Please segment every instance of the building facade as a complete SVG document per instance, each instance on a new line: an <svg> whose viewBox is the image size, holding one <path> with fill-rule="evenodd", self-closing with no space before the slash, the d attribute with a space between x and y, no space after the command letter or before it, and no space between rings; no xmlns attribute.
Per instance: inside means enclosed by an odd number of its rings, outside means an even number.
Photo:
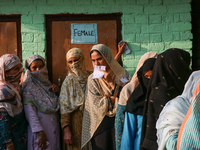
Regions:
<svg viewBox="0 0 200 150"><path fill-rule="evenodd" d="M118 39L113 39L113 41L117 43L121 39L127 42L131 52L130 54L123 54L122 59L123 63L123 67L129 71L132 76L140 58L144 53L152 51L160 53L170 48L180 48L190 52L192 57L192 42L193 36L192 31L191 0L0 0L0 18L4 17L19 15L20 21L20 32L21 40L19 44L20 45L18 51L20 51L23 61L29 56L33 54L38 54L48 58L47 53L51 53L48 49L48 44L51 43L48 39L47 32L48 22L47 18L50 17L58 18L62 16L66 18L77 15L87 21L87 15L100 15L105 18L110 15L112 21L112 16L118 16L120 23L115 25L118 33L116 35ZM105 30L103 27L101 31Z"/></svg>

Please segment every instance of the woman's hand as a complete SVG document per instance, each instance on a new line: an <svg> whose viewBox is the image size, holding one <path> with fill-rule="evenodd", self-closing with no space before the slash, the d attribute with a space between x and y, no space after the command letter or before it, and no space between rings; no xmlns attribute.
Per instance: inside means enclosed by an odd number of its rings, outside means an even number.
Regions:
<svg viewBox="0 0 200 150"><path fill-rule="evenodd" d="M39 134L38 143L36 144L40 145L38 146L42 148L41 149L46 147L47 145L47 139L46 135L44 131L40 131Z"/></svg>
<svg viewBox="0 0 200 150"><path fill-rule="evenodd" d="M113 90L115 88L115 84L113 76L108 72L107 72L103 70L98 70L101 71L104 73L104 77L108 83L111 87Z"/></svg>
<svg viewBox="0 0 200 150"><path fill-rule="evenodd" d="M69 126L66 126L64 129L64 141L67 145L72 144L73 144L72 134Z"/></svg>
<svg viewBox="0 0 200 150"><path fill-rule="evenodd" d="M59 92L59 87L55 84L54 83L51 87L52 91L55 92Z"/></svg>
<svg viewBox="0 0 200 150"><path fill-rule="evenodd" d="M10 143L6 143L6 150L15 150L13 142L8 142Z"/></svg>
<svg viewBox="0 0 200 150"><path fill-rule="evenodd" d="M127 42L123 42L123 44L118 44L118 53L121 54L124 52L124 48Z"/></svg>
<svg viewBox="0 0 200 150"><path fill-rule="evenodd" d="M118 44L118 52L115 56L115 58L114 56L115 60L119 62L122 54L124 52L124 48L126 44L126 42L122 43L124 44Z"/></svg>

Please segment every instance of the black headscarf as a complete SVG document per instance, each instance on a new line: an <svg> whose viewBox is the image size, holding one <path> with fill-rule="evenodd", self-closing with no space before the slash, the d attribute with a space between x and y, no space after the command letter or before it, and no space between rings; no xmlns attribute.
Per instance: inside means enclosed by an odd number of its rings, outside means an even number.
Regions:
<svg viewBox="0 0 200 150"><path fill-rule="evenodd" d="M170 100L181 94L183 90L185 84L188 79L188 78L192 72L189 68L190 60L190 54L187 52L183 50L175 48L171 49L169 49L162 53L158 55L158 56L155 63L150 81L149 87L147 91L147 101L145 101L145 103L143 115L143 120L141 140L141 144L140 149L143 150L154 150L158 148L157 143L156 130L155 126L160 113L166 103Z"/></svg>
<svg viewBox="0 0 200 150"><path fill-rule="evenodd" d="M143 111L145 99L146 94L148 85L150 80L144 76L145 71L152 70L156 59L154 58L150 58L145 61L142 67L138 70L137 75L139 82L139 84L132 93L129 98L127 102L126 108L125 111L134 114L139 115L143 115Z"/></svg>

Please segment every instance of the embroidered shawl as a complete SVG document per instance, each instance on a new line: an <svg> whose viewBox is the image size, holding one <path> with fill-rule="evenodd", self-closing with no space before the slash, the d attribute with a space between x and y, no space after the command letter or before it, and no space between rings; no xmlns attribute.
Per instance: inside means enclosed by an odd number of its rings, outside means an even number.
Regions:
<svg viewBox="0 0 200 150"><path fill-rule="evenodd" d="M31 56L25 60L25 64L26 72L23 79L22 90L23 100L24 104L29 104L37 107L41 112L46 113L52 113L57 112L57 111L59 108L58 98L51 88L52 84L49 80L48 77L48 72L45 63L45 59L42 57L38 55L33 55ZM32 62L38 59L42 61L44 65L44 66L41 70L33 72L30 71L29 68Z"/></svg>
<svg viewBox="0 0 200 150"><path fill-rule="evenodd" d="M87 144L102 121L105 116L106 115L110 117L111 117L115 116L118 100L118 98L116 98L114 106L112 110L108 110L109 100L109 98L112 94L112 89L104 78L100 79L92 79L92 74L88 77L88 82L85 101L85 106L83 119L82 134L82 147ZM130 74L122 67L120 65L113 57L111 50L106 46L102 44L97 44L92 47L92 50L97 50L103 56L107 63L110 67L110 73L113 75L115 83L121 86L123 83L119 80L123 77L126 77L129 81L130 79Z"/></svg>
<svg viewBox="0 0 200 150"><path fill-rule="evenodd" d="M146 148L151 149L153 150L158 148L157 142L156 131L156 127L155 129L157 119L165 104L170 100L181 94L183 92L184 86L189 77L192 72L189 68L190 62L190 53L183 50L175 48L171 48L173 49L169 49L162 53L158 55L158 56L155 63L150 81L150 85L147 92L147 101L145 101L145 105L143 115L142 133L141 138L141 145L144 149Z"/></svg>
<svg viewBox="0 0 200 150"><path fill-rule="evenodd" d="M87 81L87 79L90 74L90 72L85 69L85 60L84 56L82 52L79 48L71 48L67 53L66 58L67 62L71 57L77 57L80 59L77 61L70 65L72 66L67 65L68 71L68 77L67 75L62 85L60 94L59 98L60 106L60 110L61 114L66 114L70 113L79 108L81 110L83 110L83 104L84 100L85 92Z"/></svg>
<svg viewBox="0 0 200 150"><path fill-rule="evenodd" d="M11 69L16 66L16 65L21 64L19 57L13 54L6 54L0 57L0 58L0 109L4 109L8 112L10 116L14 117L14 115L20 112L21 112L22 108L21 99L20 90L19 90L20 88L18 84L12 85L8 80L7 82L5 76L4 72ZM14 96L17 103L17 105L12 105L11 103L5 102L1 102L2 101L7 99L11 99L14 98ZM15 81L18 82L20 81ZM17 86L19 87L16 87Z"/></svg>

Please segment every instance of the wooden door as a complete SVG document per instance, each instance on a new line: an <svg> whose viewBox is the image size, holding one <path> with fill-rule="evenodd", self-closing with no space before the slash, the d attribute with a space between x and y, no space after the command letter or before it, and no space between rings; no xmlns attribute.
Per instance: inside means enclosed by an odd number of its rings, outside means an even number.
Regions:
<svg viewBox="0 0 200 150"><path fill-rule="evenodd" d="M0 56L2 56L4 54L14 54L19 56L21 60L21 48L20 44L21 42L19 24L20 26L20 17L18 16L13 16L15 17L9 16L0 16Z"/></svg>
<svg viewBox="0 0 200 150"><path fill-rule="evenodd" d="M116 55L117 51L118 36L118 32L117 21L115 20L102 20L97 18L94 20L87 20L89 19L84 20L84 16L83 15L82 20L56 20L51 22L51 49L47 49L47 55L48 59L47 63L51 63L51 65L48 64L48 69L51 74L50 76L53 83L58 84L58 77L60 76L62 83L65 78L67 74L66 63L66 53L67 53L69 49L76 47L81 49L84 55L86 68L88 70L93 70L92 62L89 54L91 49L94 44L75 44L71 43L71 24L74 23L96 23L97 25L98 44L104 44L108 46L111 50L114 56ZM48 57L49 51L51 51L51 56Z"/></svg>

